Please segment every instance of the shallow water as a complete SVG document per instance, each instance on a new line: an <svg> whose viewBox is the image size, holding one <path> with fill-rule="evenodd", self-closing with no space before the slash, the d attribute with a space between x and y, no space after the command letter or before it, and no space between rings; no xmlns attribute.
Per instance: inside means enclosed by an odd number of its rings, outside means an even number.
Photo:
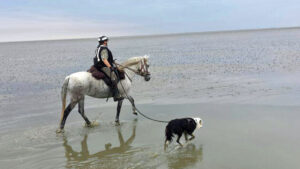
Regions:
<svg viewBox="0 0 300 169"><path fill-rule="evenodd" d="M196 138L181 149L174 142L165 153L163 149L165 124L154 122L132 114L127 100L120 115L121 126L114 126L115 103L88 97L86 101L86 114L92 120L97 120L101 125L91 129L83 127L83 121L75 108L68 118L64 134L56 134L60 114L60 90L64 77L71 73L88 69L92 62L97 39L5 43L0 43L0 106L1 110L0 117L0 165L5 168L149 168L263 168L299 168L297 157L300 155L298 129L300 85L300 29L281 29L273 30L210 33L120 38L112 38L109 45L119 62L133 56L150 55L150 69L152 77L148 83L139 77L135 77L131 95L135 98L137 106L142 112L154 118L165 120L183 117L200 116L204 121L204 127L195 132Z"/></svg>
<svg viewBox="0 0 300 169"><path fill-rule="evenodd" d="M129 107L125 106L122 116L122 122L120 126L116 126L108 119L113 119L114 114L110 107L102 110L106 112L99 117L100 126L90 129L82 127L83 120L79 121L69 121L64 134L55 134L56 125L45 125L7 134L1 137L1 167L10 168L126 168L222 168L298 168L298 158L300 154L299 150L300 146L299 141L300 137L296 134L300 126L298 122L300 106L280 106L221 104L214 104L152 105L138 105L145 113L159 119L170 119L186 116L200 116L204 121L204 127L195 131L196 138L181 148L174 143L169 146L165 153L163 149L164 133L165 124L152 122L140 117L137 118L129 112ZM98 111L97 109L87 109L89 115ZM184 144L184 138L180 141Z"/></svg>

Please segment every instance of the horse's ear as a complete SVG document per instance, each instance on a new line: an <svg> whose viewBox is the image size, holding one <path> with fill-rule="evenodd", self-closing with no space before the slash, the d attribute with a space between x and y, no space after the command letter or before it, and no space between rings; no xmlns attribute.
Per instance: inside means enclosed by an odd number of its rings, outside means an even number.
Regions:
<svg viewBox="0 0 300 169"><path fill-rule="evenodd" d="M149 55L144 55L144 57L147 61L149 59Z"/></svg>

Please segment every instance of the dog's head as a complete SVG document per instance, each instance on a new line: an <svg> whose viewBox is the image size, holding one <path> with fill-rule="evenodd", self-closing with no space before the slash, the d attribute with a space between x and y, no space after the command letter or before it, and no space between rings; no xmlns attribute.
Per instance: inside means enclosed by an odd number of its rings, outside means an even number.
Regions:
<svg viewBox="0 0 300 169"><path fill-rule="evenodd" d="M197 125L196 128L198 128L198 129L202 127L203 123L202 119L198 117L194 118L193 118Z"/></svg>

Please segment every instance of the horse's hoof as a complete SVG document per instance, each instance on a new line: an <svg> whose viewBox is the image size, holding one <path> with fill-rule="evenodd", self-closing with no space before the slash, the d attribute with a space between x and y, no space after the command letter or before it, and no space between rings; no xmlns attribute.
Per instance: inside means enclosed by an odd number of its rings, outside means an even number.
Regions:
<svg viewBox="0 0 300 169"><path fill-rule="evenodd" d="M135 115L138 115L137 111L133 111L134 116Z"/></svg>
<svg viewBox="0 0 300 169"><path fill-rule="evenodd" d="M60 129L60 128L56 130L56 133L64 133L64 129Z"/></svg>
<svg viewBox="0 0 300 169"><path fill-rule="evenodd" d="M92 124L92 128L93 127L99 126L99 122L95 121L92 121L91 126Z"/></svg>
<svg viewBox="0 0 300 169"><path fill-rule="evenodd" d="M117 119L115 122L116 127L117 126L121 125L120 124L120 123Z"/></svg>
<svg viewBox="0 0 300 169"><path fill-rule="evenodd" d="M92 122L88 124L86 123L85 122L84 127L92 128L98 126L99 126L99 122L95 121L92 121Z"/></svg>
<svg viewBox="0 0 300 169"><path fill-rule="evenodd" d="M84 127L92 128L93 127L92 124L92 123L87 124L89 123L84 123Z"/></svg>

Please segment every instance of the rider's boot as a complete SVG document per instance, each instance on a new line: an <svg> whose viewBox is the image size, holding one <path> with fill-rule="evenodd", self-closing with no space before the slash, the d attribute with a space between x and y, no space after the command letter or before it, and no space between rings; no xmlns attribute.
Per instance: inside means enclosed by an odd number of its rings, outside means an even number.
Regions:
<svg viewBox="0 0 300 169"><path fill-rule="evenodd" d="M123 99L120 94L116 84L114 84L111 86L112 92L112 96L113 94L114 101L118 101Z"/></svg>

